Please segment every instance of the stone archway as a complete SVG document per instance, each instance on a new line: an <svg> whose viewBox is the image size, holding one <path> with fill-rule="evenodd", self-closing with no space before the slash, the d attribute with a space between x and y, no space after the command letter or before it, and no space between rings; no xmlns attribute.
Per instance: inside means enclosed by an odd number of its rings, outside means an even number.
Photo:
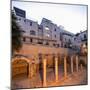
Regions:
<svg viewBox="0 0 90 90"><path fill-rule="evenodd" d="M19 78L26 76L24 77L28 77L29 71L29 66L30 60L24 57L17 57L13 58L11 63L12 63L11 67L12 67L11 71L12 71L11 75L12 73L12 78L18 77L16 78L20 77Z"/></svg>

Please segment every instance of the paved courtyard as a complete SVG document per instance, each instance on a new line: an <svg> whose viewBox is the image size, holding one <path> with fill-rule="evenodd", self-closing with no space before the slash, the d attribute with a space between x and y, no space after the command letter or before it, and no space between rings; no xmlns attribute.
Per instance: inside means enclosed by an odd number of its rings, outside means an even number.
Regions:
<svg viewBox="0 0 90 90"><path fill-rule="evenodd" d="M56 86L60 86L73 85L86 85L87 83L87 73L86 70L87 72L86 68L83 68L81 71L80 68L78 72L75 71L72 75L69 71L67 76L68 77L64 78L63 71L63 67L59 67L59 75L58 82L55 82L55 75L54 68L51 68L47 69L47 86L46 87ZM32 79L25 77L27 76L21 76L17 78L17 76L15 80L15 77L13 81L12 82L12 88L32 88L43 87L43 83L42 80L43 82L42 77L42 71L41 69L39 73L37 73L37 75L35 77L31 78Z"/></svg>

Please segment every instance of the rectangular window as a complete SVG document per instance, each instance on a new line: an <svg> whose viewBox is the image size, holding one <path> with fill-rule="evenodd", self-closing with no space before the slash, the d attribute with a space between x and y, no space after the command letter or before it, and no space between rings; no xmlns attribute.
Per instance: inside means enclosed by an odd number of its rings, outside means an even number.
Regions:
<svg viewBox="0 0 90 90"><path fill-rule="evenodd" d="M36 35L35 31L31 30L30 33L30 35Z"/></svg>
<svg viewBox="0 0 90 90"><path fill-rule="evenodd" d="M26 23L26 20L23 21Z"/></svg>
<svg viewBox="0 0 90 90"><path fill-rule="evenodd" d="M50 34L47 34L44 36L49 37L50 37Z"/></svg>
<svg viewBox="0 0 90 90"><path fill-rule="evenodd" d="M56 39L56 34L55 37Z"/></svg>
<svg viewBox="0 0 90 90"><path fill-rule="evenodd" d="M40 27L38 27L38 29L43 29Z"/></svg>
<svg viewBox="0 0 90 90"><path fill-rule="evenodd" d="M86 34L84 34L84 39L86 39Z"/></svg>
<svg viewBox="0 0 90 90"><path fill-rule="evenodd" d="M49 31L47 30L50 30L48 26L47 27L46 25L45 30Z"/></svg>
<svg viewBox="0 0 90 90"><path fill-rule="evenodd" d="M54 43L53 46L56 46Z"/></svg>
<svg viewBox="0 0 90 90"><path fill-rule="evenodd" d="M30 22L30 26L32 26L32 22Z"/></svg>
<svg viewBox="0 0 90 90"><path fill-rule="evenodd" d="M57 44L57 47L59 47L59 44Z"/></svg>
<svg viewBox="0 0 90 90"><path fill-rule="evenodd" d="M76 38L73 39L76 40Z"/></svg>
<svg viewBox="0 0 90 90"><path fill-rule="evenodd" d="M56 31L56 28L53 30Z"/></svg>
<svg viewBox="0 0 90 90"><path fill-rule="evenodd" d="M32 38L30 38L30 42L33 42Z"/></svg>
<svg viewBox="0 0 90 90"><path fill-rule="evenodd" d="M38 40L38 44L43 44L43 42L39 42Z"/></svg>
<svg viewBox="0 0 90 90"><path fill-rule="evenodd" d="M60 34L60 40L62 41L63 40L63 36L61 32Z"/></svg>
<svg viewBox="0 0 90 90"><path fill-rule="evenodd" d="M48 41L47 40L46 45L49 45Z"/></svg>
<svg viewBox="0 0 90 90"><path fill-rule="evenodd" d="M23 39L24 43L26 40L25 36Z"/></svg>
<svg viewBox="0 0 90 90"><path fill-rule="evenodd" d="M43 41L42 40L38 40L38 44L43 44Z"/></svg>
<svg viewBox="0 0 90 90"><path fill-rule="evenodd" d="M18 18L19 22L21 19L22 18Z"/></svg>

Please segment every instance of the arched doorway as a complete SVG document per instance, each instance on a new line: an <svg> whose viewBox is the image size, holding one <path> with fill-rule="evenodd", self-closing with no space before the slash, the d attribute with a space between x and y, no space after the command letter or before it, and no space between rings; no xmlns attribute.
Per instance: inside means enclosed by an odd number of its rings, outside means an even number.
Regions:
<svg viewBox="0 0 90 90"><path fill-rule="evenodd" d="M18 79L28 77L29 68L29 64L28 59L22 58L16 58L14 59L13 59L11 67L12 69L11 70L12 74L11 72L12 76L12 79L16 79L20 78Z"/></svg>

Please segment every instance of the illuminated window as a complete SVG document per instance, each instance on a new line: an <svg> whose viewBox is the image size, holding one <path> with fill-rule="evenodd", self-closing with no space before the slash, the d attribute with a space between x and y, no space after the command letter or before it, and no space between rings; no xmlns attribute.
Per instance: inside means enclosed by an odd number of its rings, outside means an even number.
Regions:
<svg viewBox="0 0 90 90"><path fill-rule="evenodd" d="M49 30L49 28L47 27L45 27L45 30Z"/></svg>
<svg viewBox="0 0 90 90"><path fill-rule="evenodd" d="M46 34L46 37L50 37L50 35L48 34Z"/></svg>

